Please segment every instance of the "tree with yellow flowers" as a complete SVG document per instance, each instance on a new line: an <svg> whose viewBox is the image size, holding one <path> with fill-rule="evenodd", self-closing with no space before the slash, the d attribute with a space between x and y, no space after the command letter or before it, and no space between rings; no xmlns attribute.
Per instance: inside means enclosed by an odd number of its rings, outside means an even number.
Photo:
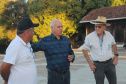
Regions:
<svg viewBox="0 0 126 84"><path fill-rule="evenodd" d="M74 0L70 0L66 1L66 2L62 0L63 1L55 0L34 0L32 4L29 6L28 13L33 21L33 22L37 22L41 25L37 28L35 28L35 35L33 37L33 41L32 41L33 43L38 41L39 39L43 37L51 34L50 26L50 22L54 19L58 19L61 20L61 21L63 25L63 35L67 36L69 39L73 34L78 32L77 29L78 21L79 21L81 16L82 16L84 12L80 12L82 11L81 4L81 2Z"/></svg>
<svg viewBox="0 0 126 84"><path fill-rule="evenodd" d="M0 0L0 53L4 53L7 46L8 46L9 42L15 38L16 34L16 30L17 24L21 18L28 16L28 14L26 14L28 7L27 3L23 2L26 0Z"/></svg>
<svg viewBox="0 0 126 84"><path fill-rule="evenodd" d="M62 21L63 25L63 35L67 36L68 38L72 37L75 33L84 32L85 30L83 26L83 24L79 24L79 22L82 18L84 16L89 12L94 9L103 7L107 7L110 6L110 0L28 0L27 4L25 1L26 0L0 0L0 38L0 52L4 52L6 48L10 41L14 39L16 35L16 30L17 24L21 18L26 17L30 17L34 23L39 23L40 26L36 28L35 29L35 34L32 41L33 43L38 42L41 38L50 34L51 34L50 26L50 22L54 19L58 19Z"/></svg>
<svg viewBox="0 0 126 84"><path fill-rule="evenodd" d="M112 6L117 6L122 5L126 5L126 0L110 0L112 4Z"/></svg>

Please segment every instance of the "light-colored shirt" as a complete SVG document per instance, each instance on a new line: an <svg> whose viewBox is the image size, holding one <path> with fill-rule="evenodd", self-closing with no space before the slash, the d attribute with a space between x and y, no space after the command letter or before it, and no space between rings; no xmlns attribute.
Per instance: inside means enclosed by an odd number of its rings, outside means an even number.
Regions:
<svg viewBox="0 0 126 84"><path fill-rule="evenodd" d="M100 62L108 60L111 58L113 58L112 47L113 44L116 44L114 38L110 33L111 32L105 31L104 32L103 39L103 43L101 48L100 41L99 37L95 31L86 36L85 41L85 42L82 47L82 49L86 50L90 50L91 56L92 61L100 61ZM101 56L101 52L103 52L102 54ZM102 41L101 42L102 44Z"/></svg>
<svg viewBox="0 0 126 84"><path fill-rule="evenodd" d="M12 64L11 70L10 71L10 75L8 80L8 84L37 84L37 73L36 66L34 62L34 57L30 43L28 43L26 44L19 36L15 36L17 37L11 42L6 51L6 54L4 60L3 60L4 62Z"/></svg>

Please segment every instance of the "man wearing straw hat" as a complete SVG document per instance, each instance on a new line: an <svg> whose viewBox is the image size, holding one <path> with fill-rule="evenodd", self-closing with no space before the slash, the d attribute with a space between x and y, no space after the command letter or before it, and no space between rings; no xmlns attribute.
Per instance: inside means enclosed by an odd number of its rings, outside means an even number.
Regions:
<svg viewBox="0 0 126 84"><path fill-rule="evenodd" d="M114 38L110 33L111 32L105 31L105 30L107 26L111 26L110 25L109 23L106 23L106 17L101 16L98 16L97 20L96 18L96 21L90 23L95 24L95 31L86 36L85 41L85 43L83 45L82 50L85 57L88 63L91 70L92 71L93 71L96 82L96 84L104 84L104 79L106 75L107 80L108 78L109 84L117 84L116 71L115 67L118 63L118 56L116 44ZM91 56L91 60L89 57L87 50L90 50ZM112 52L112 48L114 52L114 57L112 53Z"/></svg>

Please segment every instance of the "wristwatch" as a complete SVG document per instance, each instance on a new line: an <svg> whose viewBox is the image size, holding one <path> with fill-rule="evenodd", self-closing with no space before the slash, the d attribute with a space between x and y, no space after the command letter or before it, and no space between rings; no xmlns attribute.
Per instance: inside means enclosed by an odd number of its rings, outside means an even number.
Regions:
<svg viewBox="0 0 126 84"><path fill-rule="evenodd" d="M114 55L118 57L120 55L118 53Z"/></svg>

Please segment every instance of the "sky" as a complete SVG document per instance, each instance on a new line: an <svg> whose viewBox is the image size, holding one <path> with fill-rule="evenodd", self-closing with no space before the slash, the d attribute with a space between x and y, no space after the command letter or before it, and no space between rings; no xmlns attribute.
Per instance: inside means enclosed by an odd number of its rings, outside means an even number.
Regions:
<svg viewBox="0 0 126 84"><path fill-rule="evenodd" d="M24 0L27 2L29 0Z"/></svg>

